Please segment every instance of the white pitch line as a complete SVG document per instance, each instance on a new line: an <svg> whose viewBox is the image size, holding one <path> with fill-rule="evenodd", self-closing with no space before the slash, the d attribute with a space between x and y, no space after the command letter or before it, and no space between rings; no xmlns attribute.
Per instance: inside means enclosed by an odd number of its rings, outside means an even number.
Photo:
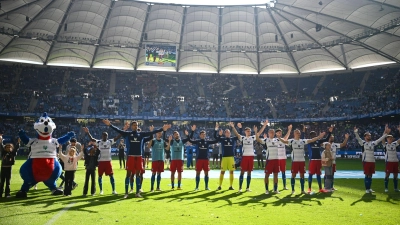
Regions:
<svg viewBox="0 0 400 225"><path fill-rule="evenodd" d="M70 208L76 203L71 203L68 205L55 215L44 225L50 225L52 224L67 211L70 209L68 208Z"/></svg>

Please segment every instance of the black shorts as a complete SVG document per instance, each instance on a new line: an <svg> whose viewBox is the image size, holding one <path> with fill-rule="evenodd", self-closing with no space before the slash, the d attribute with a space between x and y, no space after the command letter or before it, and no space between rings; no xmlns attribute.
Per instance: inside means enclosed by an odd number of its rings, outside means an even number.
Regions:
<svg viewBox="0 0 400 225"><path fill-rule="evenodd" d="M172 158L171 157L171 154L166 154L165 158L168 159Z"/></svg>
<svg viewBox="0 0 400 225"><path fill-rule="evenodd" d="M219 156L219 154L213 154L213 160L218 160Z"/></svg>
<svg viewBox="0 0 400 225"><path fill-rule="evenodd" d="M146 158L150 158L150 152L144 152L144 157Z"/></svg>

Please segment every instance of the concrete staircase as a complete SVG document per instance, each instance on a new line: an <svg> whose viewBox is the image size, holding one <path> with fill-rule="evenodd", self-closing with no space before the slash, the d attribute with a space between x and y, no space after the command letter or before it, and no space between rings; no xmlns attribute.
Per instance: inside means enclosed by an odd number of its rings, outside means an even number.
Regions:
<svg viewBox="0 0 400 225"><path fill-rule="evenodd" d="M281 88L284 92L288 93L288 90L282 78L279 78L278 81L279 85L280 83Z"/></svg>
<svg viewBox="0 0 400 225"><path fill-rule="evenodd" d="M240 88L242 92L243 97L247 98L248 96L247 92L244 87L244 83L242 77L240 76L238 76L238 80L240 85Z"/></svg>
<svg viewBox="0 0 400 225"><path fill-rule="evenodd" d="M227 101L225 101L223 102L225 107L226 111L228 117L231 117L232 113L231 108L229 106L229 102Z"/></svg>
<svg viewBox="0 0 400 225"><path fill-rule="evenodd" d="M132 101L132 107L131 105L132 112L136 115L138 114L139 110L139 101L135 99L135 100Z"/></svg>
<svg viewBox="0 0 400 225"><path fill-rule="evenodd" d="M15 76L13 80L12 89L13 90L17 90L17 86L19 82L20 78L20 77L22 70L21 68L17 68L15 71Z"/></svg>
<svg viewBox="0 0 400 225"><path fill-rule="evenodd" d="M186 111L185 102L179 102L180 115L184 115L182 114L186 113Z"/></svg>
<svg viewBox="0 0 400 225"><path fill-rule="evenodd" d="M29 108L28 107L29 112L33 112L35 109L38 102L38 98L37 98L33 96L32 96L30 101Z"/></svg>
<svg viewBox="0 0 400 225"><path fill-rule="evenodd" d="M359 95L363 95L362 94L365 88L367 82L370 76L370 71L367 71L363 78L363 80L361 82L360 86L360 90Z"/></svg>
<svg viewBox="0 0 400 225"><path fill-rule="evenodd" d="M322 76L321 79L320 79L312 93L314 97L315 96L316 96L319 90L319 89L322 85L326 78L326 76Z"/></svg>
<svg viewBox="0 0 400 225"><path fill-rule="evenodd" d="M196 77L198 86L198 90L201 97L205 97L205 93L202 85L201 84L201 78L198 74Z"/></svg>
<svg viewBox="0 0 400 225"><path fill-rule="evenodd" d="M83 98L81 112L81 114L87 114L88 112L88 108L90 104L90 98Z"/></svg>
<svg viewBox="0 0 400 225"><path fill-rule="evenodd" d="M274 119L277 119L277 111L275 107L274 106L271 101L268 101L267 104L269 106Z"/></svg>
<svg viewBox="0 0 400 225"><path fill-rule="evenodd" d="M61 92L64 94L66 94L66 90L69 78L70 78L70 71L65 71L63 80L63 84L61 88Z"/></svg>
<svg viewBox="0 0 400 225"><path fill-rule="evenodd" d="M114 95L115 91L116 81L116 74L113 72L111 75L110 79L109 94L110 96Z"/></svg>

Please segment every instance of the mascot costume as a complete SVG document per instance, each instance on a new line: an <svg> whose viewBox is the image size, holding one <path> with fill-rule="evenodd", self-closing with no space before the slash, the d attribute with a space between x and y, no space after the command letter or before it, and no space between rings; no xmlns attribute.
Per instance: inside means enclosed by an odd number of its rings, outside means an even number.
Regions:
<svg viewBox="0 0 400 225"><path fill-rule="evenodd" d="M39 182L43 182L51 191L53 195L62 195L64 190L56 188L56 181L62 172L62 168L57 159L57 149L60 144L63 144L70 140L76 134L73 132L69 132L64 136L57 139L52 137L52 132L56 129L56 125L49 116L45 113L34 123L34 128L38 134L38 138L29 138L23 129L18 133L21 140L26 146L31 148L31 152L27 161L21 166L20 171L21 177L24 181L20 191L17 192L16 197L22 198L26 198L29 189Z"/></svg>

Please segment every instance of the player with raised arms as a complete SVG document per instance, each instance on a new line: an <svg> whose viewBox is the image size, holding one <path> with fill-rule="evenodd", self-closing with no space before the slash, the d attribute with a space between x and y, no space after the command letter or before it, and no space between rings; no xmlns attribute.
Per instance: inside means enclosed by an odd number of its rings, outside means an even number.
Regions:
<svg viewBox="0 0 400 225"><path fill-rule="evenodd" d="M189 134L187 130L185 130L185 135L188 137L185 139L181 139L178 131L174 131L173 134L173 138L171 142L170 141L171 159L171 163L170 167L171 175L171 186L172 186L171 190L175 190L174 182L175 180L175 174L177 171L178 175L178 185L177 190L182 190L181 187L181 182L183 169L184 155L184 144L189 141ZM164 134L164 140L166 139L165 136L165 131ZM194 128L192 127L192 130L196 129Z"/></svg>
<svg viewBox="0 0 400 225"><path fill-rule="evenodd" d="M195 191L199 190L200 174L203 169L204 173L205 190L209 190L208 183L209 180L208 173L210 169L209 164L209 156L208 152L210 147L210 145L218 143L218 140L210 141L206 141L205 139L206 135L206 131L203 131L205 130L200 131L200 139L196 140L190 140L193 138L194 132L196 128L196 125L192 125L192 130L189 137L189 142L190 142L195 145L197 145L196 152L196 186Z"/></svg>
<svg viewBox="0 0 400 225"><path fill-rule="evenodd" d="M113 139L108 139L108 133L103 131L102 135L102 139L100 140L93 138L89 131L88 127L84 127L83 129L85 133L87 133L92 142L93 140L100 151L100 155L98 161L98 181L101 195L103 194L103 190L102 179L103 174L110 177L110 181L112 188L112 194L117 194L116 190L115 189L115 180L113 175L112 160L111 153L111 149L112 145L121 137L118 136Z"/></svg>
<svg viewBox="0 0 400 225"><path fill-rule="evenodd" d="M358 133L358 131L357 127L354 127L354 132L357 140L359 144L362 148L362 158L364 174L365 174L364 182L366 190L366 193L372 193L376 192L371 189L372 183L372 176L375 172L375 162L374 151L376 146L390 133L390 130L386 125L383 136L381 136L378 140L374 141L371 140L371 135L369 132L365 132L364 135L364 140L361 139Z"/></svg>
<svg viewBox="0 0 400 225"><path fill-rule="evenodd" d="M224 176L226 170L229 170L230 185L229 190L234 190L233 186L232 188L234 178L235 162L234 158L236 151L236 145L238 138L239 137L231 137L231 133L229 129L223 130L219 130L219 125L217 122L215 128L214 137L215 139L220 142L222 150L221 171L220 175L219 182L218 190L221 190L221 188ZM234 126L234 125L231 121L230 123L230 127ZM225 137L221 137L224 133Z"/></svg>
<svg viewBox="0 0 400 225"><path fill-rule="evenodd" d="M275 135L278 140L278 153L279 169L281 173L283 185L283 189L285 190L289 190L288 189L286 185L286 162L287 158L286 151L286 145L279 140L281 137L282 139L282 129L278 128L275 132ZM284 140L288 140L290 134L292 129L292 125L290 125L289 124L287 133L283 138Z"/></svg>
<svg viewBox="0 0 400 225"><path fill-rule="evenodd" d="M321 147L322 143L327 142L333 130L334 126L330 126L326 137L312 142L309 142L307 146L309 162L308 171L309 171L308 184L308 189L307 193L309 194L313 194L312 187L312 183L313 175L316 174L316 176L319 188L319 192L323 192L326 190L322 188L321 171L322 166L321 157ZM310 134L310 138L313 138L317 136L317 134L315 131L311 131ZM304 139L304 137L306 128L303 124L303 132L302 134Z"/></svg>
<svg viewBox="0 0 400 225"><path fill-rule="evenodd" d="M136 197L142 197L139 192L140 188L141 190L140 183L141 185L140 173L143 168L142 155L143 155L142 140L143 139L161 131L165 131L171 126L165 123L162 128L148 132L137 132L138 126L137 121L131 121L131 131L126 131L119 129L113 125L111 123L108 119L104 119L103 123L119 133L124 137L126 137L129 141L128 157L126 167L127 172L125 180L125 194L124 198L128 197L129 180L131 175L131 173L135 173L136 177Z"/></svg>
<svg viewBox="0 0 400 225"><path fill-rule="evenodd" d="M304 158L305 148L304 150L305 145L313 142L321 138L325 135L325 131L318 136L311 139L300 139L301 135L301 131L299 129L295 129L297 130L294 130L294 138L292 139L287 140L287 141L281 138L278 139L282 142L286 144L291 148L292 152L291 151L292 164L291 171L292 175L291 180L292 194L296 193L295 192L295 180L297 173L300 173L300 177L301 191L302 194L307 194L304 190L304 185L305 163L305 156Z"/></svg>
<svg viewBox="0 0 400 225"><path fill-rule="evenodd" d="M329 137L329 141L328 141L331 145L331 150L333 158L332 165L332 185L331 190L333 191L338 190L334 188L334 174L336 171L336 156L338 149L344 148L347 144L349 138L349 134L345 134L345 138L343 142L344 143L334 143L334 135L332 135ZM325 177L324 178L325 180Z"/></svg>
<svg viewBox="0 0 400 225"><path fill-rule="evenodd" d="M264 139L260 139L259 137L264 130L268 125L268 120L266 120L263 125L259 132L257 132L257 127L254 128L254 132L256 133L255 138L256 136L256 141L263 145L266 149L266 155L265 176L264 180L265 184L265 190L266 190L265 194L269 194L269 177L271 173L273 174L274 186L273 191L277 194L279 194L278 187L278 174L279 170L278 149L278 144L281 142L276 138L275 137L275 130L273 129L269 129L268 132L268 136L264 136Z"/></svg>
<svg viewBox="0 0 400 225"><path fill-rule="evenodd" d="M388 186L390 173L394 174L393 175L394 190L397 192L399 191L398 186L398 180L399 164L399 160L398 155L396 150L400 143L400 139L396 141L394 141L394 137L391 135L387 135L386 142L387 143L383 143L385 154L385 160L386 164L385 173L385 178L384 182L385 188L385 192L388 192ZM398 126L398 129L400 133L400 126Z"/></svg>
<svg viewBox="0 0 400 225"><path fill-rule="evenodd" d="M170 148L169 143L172 139L172 136L169 137L169 142L165 142L162 137L164 137L163 136L162 132L158 132L157 134L156 132L156 138L150 140L148 144L148 148L152 148L152 154L151 152L152 161L152 165L151 188L150 192L154 192L154 185L156 178L156 173L157 175L157 187L156 191L161 191L160 187L161 177L161 173L164 172L164 150Z"/></svg>
<svg viewBox="0 0 400 225"><path fill-rule="evenodd" d="M252 172L254 165L254 151L253 147L255 140L255 136L251 134L251 129L248 127L245 128L245 136L240 135L237 131L234 125L234 123L229 124L231 125L233 132L238 139L242 144L242 151L241 153L243 157L242 156L241 167L241 172L239 178L239 192L242 192L242 188L244 173L247 172L247 184L246 191L250 193L251 173ZM242 127L241 123L236 124L240 130Z"/></svg>

